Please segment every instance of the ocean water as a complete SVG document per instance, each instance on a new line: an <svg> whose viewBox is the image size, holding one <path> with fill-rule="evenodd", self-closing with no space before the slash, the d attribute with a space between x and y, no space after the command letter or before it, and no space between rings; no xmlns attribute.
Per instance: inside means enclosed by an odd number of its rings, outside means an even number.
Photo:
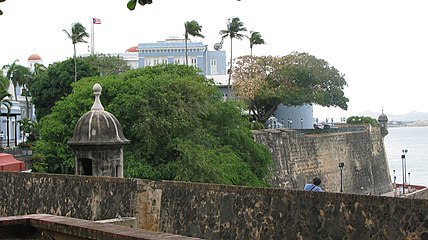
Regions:
<svg viewBox="0 0 428 240"><path fill-rule="evenodd" d="M394 181L394 175L393 170L395 170L396 182L399 183L403 183L403 167L401 155L403 150L407 149L408 151L405 155L405 163L407 184L410 180L410 185L419 185L428 186L428 127L395 127L393 128L388 128L389 134L384 139L385 148L387 156L392 182Z"/></svg>

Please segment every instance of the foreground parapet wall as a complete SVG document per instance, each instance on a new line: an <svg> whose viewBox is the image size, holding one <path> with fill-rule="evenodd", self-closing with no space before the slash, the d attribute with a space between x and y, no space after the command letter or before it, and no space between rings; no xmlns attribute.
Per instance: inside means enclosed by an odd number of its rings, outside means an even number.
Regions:
<svg viewBox="0 0 428 240"><path fill-rule="evenodd" d="M0 216L7 216L22 215L38 213L50 214L70 217L89 220L102 220L115 218L119 216L124 217L136 217L138 222L138 227L147 229L157 231L159 226L160 190L153 189L154 183L149 181L138 179L129 179L105 177L98 177L67 175L49 174L24 173L0 172Z"/></svg>
<svg viewBox="0 0 428 240"><path fill-rule="evenodd" d="M176 182L157 182L134 179L122 179L106 177L88 177L64 175L0 172L0 216L7 216L37 213L53 214L91 220L97 220L113 218L118 214L124 217L135 217L140 228L181 235L210 239L299 239L362 239L428 239L428 200L371 196L325 192L309 192L294 190L259 188Z"/></svg>
<svg viewBox="0 0 428 240"><path fill-rule="evenodd" d="M105 223L101 223L73 218L42 214L31 214L33 215L17 216L0 218L0 239L44 239L67 240L73 239L78 240L92 239L105 240L120 240L124 239L131 240L163 240L167 239L172 240L195 240L198 238L193 238L169 234L140 229L135 229L128 227Z"/></svg>
<svg viewBox="0 0 428 240"><path fill-rule="evenodd" d="M288 189L302 189L305 183L309 182L314 177L320 177L323 181L321 186L327 191L340 192L341 174L339 163L344 163L342 178L343 192L347 193L379 195L392 191L392 184L382 135L379 128L365 125L346 128L334 129L326 131L321 130L315 131L307 130L269 129L253 131L254 140L268 147L273 157L273 186Z"/></svg>
<svg viewBox="0 0 428 240"><path fill-rule="evenodd" d="M428 239L428 200L408 199L323 192L310 192L293 190L253 188L187 183L164 182L162 186L161 227L162 231L183 235L187 235L209 239Z"/></svg>

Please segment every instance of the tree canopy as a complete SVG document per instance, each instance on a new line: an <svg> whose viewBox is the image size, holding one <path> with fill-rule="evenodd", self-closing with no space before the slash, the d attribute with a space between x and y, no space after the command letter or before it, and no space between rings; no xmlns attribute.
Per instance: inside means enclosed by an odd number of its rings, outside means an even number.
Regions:
<svg viewBox="0 0 428 240"><path fill-rule="evenodd" d="M235 81L233 86L237 96L247 102L251 111L258 120L263 122L267 120L275 110L279 104L291 106L300 106L306 104L317 104L328 107L335 106L346 110L349 99L344 96L343 88L347 85L343 75L326 61L305 53L295 52L285 56L264 56L260 57L250 56L239 57L236 61L234 72L234 77Z"/></svg>
<svg viewBox="0 0 428 240"><path fill-rule="evenodd" d="M55 102L68 95L72 90L71 84L73 83L75 78L74 65L74 59L71 58L64 61L51 64L47 69L45 73L38 75L34 82L31 86L30 91L32 96L32 100L36 108L36 116L38 120L47 115L51 112L51 108L54 106ZM98 73L95 67L88 64L80 58L76 59L79 64L77 75L77 79L80 79L84 77L96 76Z"/></svg>
<svg viewBox="0 0 428 240"><path fill-rule="evenodd" d="M67 59L67 60L49 65L48 69L43 69L40 67L35 68L36 75L29 89L33 98L32 100L36 107L36 116L38 120L49 114L56 101L57 101L71 93L72 89L71 85L74 81L74 59ZM116 75L128 71L130 68L124 60L117 56L99 54L83 57L78 57L76 60L79 66L77 73L77 80L87 77L105 75Z"/></svg>
<svg viewBox="0 0 428 240"><path fill-rule="evenodd" d="M41 122L40 137L34 149L36 156L35 166L39 171L58 172L73 172L74 157L66 142L72 137L74 127L80 116L89 110L93 102L92 87L95 82L103 86L101 100L105 109L115 115L121 123L125 135L132 143L124 149L125 176L158 180L162 179L256 186L266 186L270 178L271 155L267 149L253 140L248 121L241 116L241 107L238 102L233 101L223 102L220 93L214 84L198 73L196 69L182 65L159 65L129 71L123 74L112 76L85 78L74 84L73 92L55 105L51 114L43 118Z"/></svg>
<svg viewBox="0 0 428 240"><path fill-rule="evenodd" d="M369 124L373 126L379 126L379 121L371 117L367 116L352 116L348 118L347 117L346 123L349 124Z"/></svg>

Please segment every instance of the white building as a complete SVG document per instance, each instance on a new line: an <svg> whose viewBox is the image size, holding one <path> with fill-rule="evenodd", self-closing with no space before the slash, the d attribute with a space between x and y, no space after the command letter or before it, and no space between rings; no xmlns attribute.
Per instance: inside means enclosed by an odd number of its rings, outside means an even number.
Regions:
<svg viewBox="0 0 428 240"><path fill-rule="evenodd" d="M15 100L15 91L14 87L12 83L10 83L8 91L12 96L10 100L12 104L9 114L5 105L1 105L0 110L0 146L3 148L8 147L12 147L17 145L24 140L22 133L20 130L19 121L24 118L28 115L31 120L35 120L34 110L34 106L31 97L22 96L22 90L21 86L16 86L16 93L17 95ZM37 54L33 54L28 57L27 62L27 67L33 70L36 63L42 64L42 58ZM28 108L27 105L27 99L28 101Z"/></svg>

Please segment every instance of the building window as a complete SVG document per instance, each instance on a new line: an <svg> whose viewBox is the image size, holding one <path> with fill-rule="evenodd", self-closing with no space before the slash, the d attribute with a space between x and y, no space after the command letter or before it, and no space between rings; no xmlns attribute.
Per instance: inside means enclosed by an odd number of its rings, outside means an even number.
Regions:
<svg viewBox="0 0 428 240"><path fill-rule="evenodd" d="M215 59L211 59L211 75L217 75L218 73L217 64L217 60Z"/></svg>

